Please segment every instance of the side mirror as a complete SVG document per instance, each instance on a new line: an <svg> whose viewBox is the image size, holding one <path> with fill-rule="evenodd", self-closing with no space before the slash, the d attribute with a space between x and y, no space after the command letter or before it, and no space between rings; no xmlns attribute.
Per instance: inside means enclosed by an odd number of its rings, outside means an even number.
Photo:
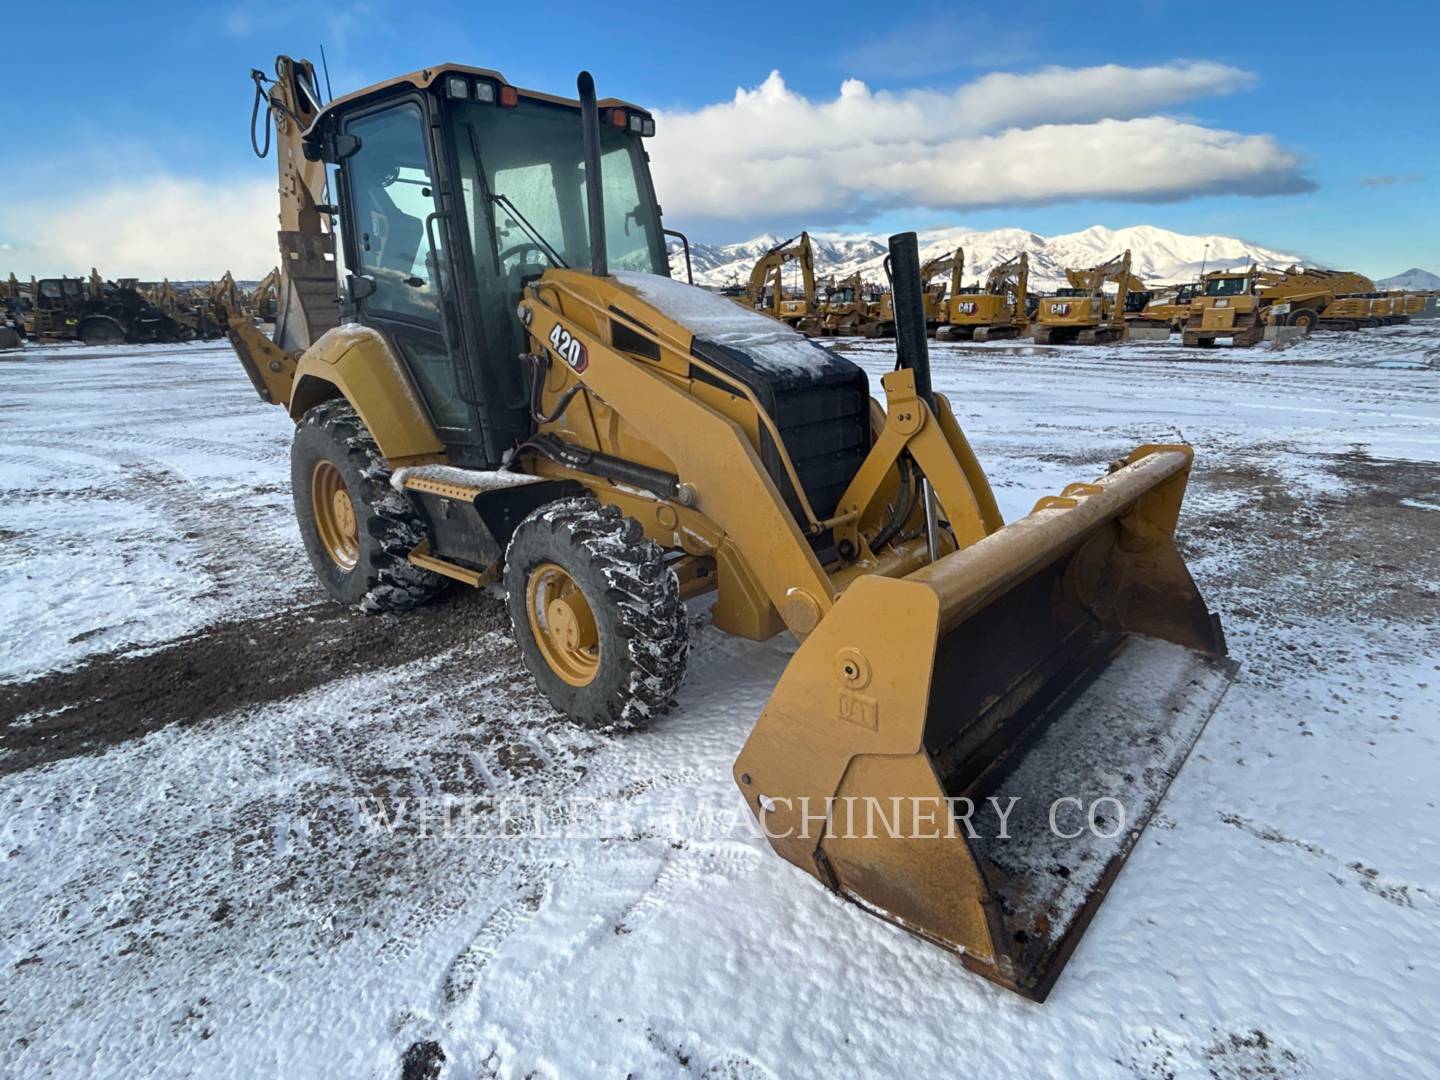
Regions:
<svg viewBox="0 0 1440 1080"><path fill-rule="evenodd" d="M361 141L359 137L349 133L339 133L328 139L325 148L324 160L331 163L339 164L355 154L361 147Z"/></svg>
<svg viewBox="0 0 1440 1080"><path fill-rule="evenodd" d="M372 276L348 274L346 278L347 289L351 302L358 302L367 298L374 294L377 288L375 280Z"/></svg>
<svg viewBox="0 0 1440 1080"><path fill-rule="evenodd" d="M662 228L662 236L678 238L681 242L685 258L688 284L694 285L693 271L691 258L690 245L688 238L684 233L677 230ZM669 253L667 249L667 257Z"/></svg>

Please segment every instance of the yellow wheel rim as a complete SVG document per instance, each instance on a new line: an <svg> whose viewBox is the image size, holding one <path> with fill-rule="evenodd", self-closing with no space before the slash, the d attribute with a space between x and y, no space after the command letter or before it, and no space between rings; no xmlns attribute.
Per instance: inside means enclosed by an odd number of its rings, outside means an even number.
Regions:
<svg viewBox="0 0 1440 1080"><path fill-rule="evenodd" d="M311 476L311 499L313 516L319 538L328 556L341 570L348 571L356 566L359 556L358 522L354 506L340 471L331 462L322 460L316 463Z"/></svg>
<svg viewBox="0 0 1440 1080"><path fill-rule="evenodd" d="M532 635L547 664L556 675L572 686L583 687L592 682L598 672L601 651L595 619L588 600L570 575L555 563L544 563L534 568L528 577L526 604Z"/></svg>

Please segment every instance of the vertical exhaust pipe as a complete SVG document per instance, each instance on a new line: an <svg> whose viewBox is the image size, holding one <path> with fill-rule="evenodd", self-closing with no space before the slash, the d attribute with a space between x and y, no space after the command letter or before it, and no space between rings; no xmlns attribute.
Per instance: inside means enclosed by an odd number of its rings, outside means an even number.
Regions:
<svg viewBox="0 0 1440 1080"><path fill-rule="evenodd" d="M891 279L892 303L896 327L897 366L910 369L913 373L918 397L934 411L934 402L931 378L917 235L913 231L890 236L888 262ZM938 512L931 482L926 478L921 482L928 554L932 563L939 558L939 533Z"/></svg>
<svg viewBox="0 0 1440 1080"><path fill-rule="evenodd" d="M608 263L600 158L600 127L594 80L589 71L582 71L576 80L581 107L592 274L598 277L608 276Z"/></svg>
<svg viewBox="0 0 1440 1080"><path fill-rule="evenodd" d="M934 409L917 235L913 231L890 236L888 242L898 366L911 369L914 373L918 396Z"/></svg>

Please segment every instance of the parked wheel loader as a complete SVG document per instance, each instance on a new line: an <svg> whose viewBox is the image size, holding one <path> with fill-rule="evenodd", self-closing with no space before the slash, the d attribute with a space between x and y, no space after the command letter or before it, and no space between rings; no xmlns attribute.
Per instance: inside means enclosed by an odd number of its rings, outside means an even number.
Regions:
<svg viewBox="0 0 1440 1080"><path fill-rule="evenodd" d="M1097 266L1084 270L1072 269L1065 271L1069 285L1040 300L1032 332L1035 344L1101 344L1129 339L1130 329L1127 319L1131 295L1144 287L1130 272L1131 254L1128 248L1123 254ZM1106 293L1106 284L1114 284L1116 292Z"/></svg>
<svg viewBox="0 0 1440 1080"><path fill-rule="evenodd" d="M1143 311L1146 320L1165 324L1171 332L1182 332L1189 315L1192 301L1204 292L1204 282L1190 282L1177 285L1162 285L1153 289Z"/></svg>
<svg viewBox="0 0 1440 1080"><path fill-rule="evenodd" d="M185 339L184 327L145 299L132 281L105 281L93 267L88 279L63 277L57 278L31 279L27 304L20 316L25 336L33 340L54 341L77 340L86 345L115 345L127 343L171 342Z"/></svg>
<svg viewBox="0 0 1440 1080"><path fill-rule="evenodd" d="M813 249L808 233L802 232L765 252L752 269L748 284L739 299L753 310L761 310L793 328L809 327L816 319L816 290ZM801 296L787 295L784 284L784 269L791 261L799 264L801 278Z"/></svg>
<svg viewBox="0 0 1440 1080"><path fill-rule="evenodd" d="M957 285L963 267L963 251L958 256L961 264L948 304L946 325L937 336L943 339L983 341L1015 338L1028 332L1030 322L1028 284L1028 253L1022 252L992 268L980 290L965 290Z"/></svg>
<svg viewBox="0 0 1440 1080"><path fill-rule="evenodd" d="M521 656L550 703L579 723L614 728L644 724L669 708L685 671L691 629L684 602L711 593L714 627L756 641L787 632L801 642L733 767L739 795L774 850L832 891L954 953L973 971L1036 1000L1044 998L1233 675L1222 635L1173 541L1193 454L1187 445L1141 445L1097 481L1072 483L1008 526L948 400L931 386L916 235L890 238L899 361L873 400L865 371L779 322L671 277L644 145L656 122L645 108L596 94L589 74L579 75L577 100L518 88L494 70L445 63L321 103L310 63L281 57L260 102L277 119L283 251L340 256L344 293L323 295L284 281L298 259L282 260L283 323L305 342L271 341L247 318L230 322L230 340L261 398L286 409L295 422L291 480L308 559L334 598L372 612L410 609L449 583L503 583ZM962 828L990 796L1012 809L1008 830ZM887 821L872 829L845 818L869 808Z"/></svg>

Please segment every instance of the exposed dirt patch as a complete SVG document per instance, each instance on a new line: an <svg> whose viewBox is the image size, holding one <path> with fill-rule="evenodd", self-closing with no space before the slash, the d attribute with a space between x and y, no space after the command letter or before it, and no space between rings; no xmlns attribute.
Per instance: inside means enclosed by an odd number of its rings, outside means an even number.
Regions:
<svg viewBox="0 0 1440 1080"><path fill-rule="evenodd" d="M1435 500L1435 468L1430 463L1376 459L1354 449L1316 462L1344 485L1315 494L1299 490L1289 479L1258 464L1242 463L1213 466L1196 475L1197 489L1229 495L1229 509L1208 513L1191 501L1183 514L1180 542L1188 559L1202 559L1208 551L1228 549L1226 591L1252 590L1277 595L1274 581L1294 577L1297 588L1284 592L1285 610L1271 613L1284 619L1297 614L1324 617L1343 615L1414 622L1440 621L1440 548L1433 542L1440 514L1411 503ZM1263 617L1259 604L1244 614Z"/></svg>
<svg viewBox="0 0 1440 1080"><path fill-rule="evenodd" d="M125 650L96 657L78 666L22 682L0 683L0 716L10 717L0 729L0 776L80 754L93 753L175 723L192 724L241 707L290 698L340 677L393 667L434 654L484 633L509 627L502 602L486 594L456 591L434 605L403 616L364 616L329 602L214 625L156 648Z"/></svg>
<svg viewBox="0 0 1440 1080"><path fill-rule="evenodd" d="M1218 1036L1203 1052L1209 1075L1216 1080L1254 1080L1297 1076L1304 1070L1305 1062L1294 1052L1277 1044L1263 1030L1253 1029L1244 1033L1229 1033Z"/></svg>

